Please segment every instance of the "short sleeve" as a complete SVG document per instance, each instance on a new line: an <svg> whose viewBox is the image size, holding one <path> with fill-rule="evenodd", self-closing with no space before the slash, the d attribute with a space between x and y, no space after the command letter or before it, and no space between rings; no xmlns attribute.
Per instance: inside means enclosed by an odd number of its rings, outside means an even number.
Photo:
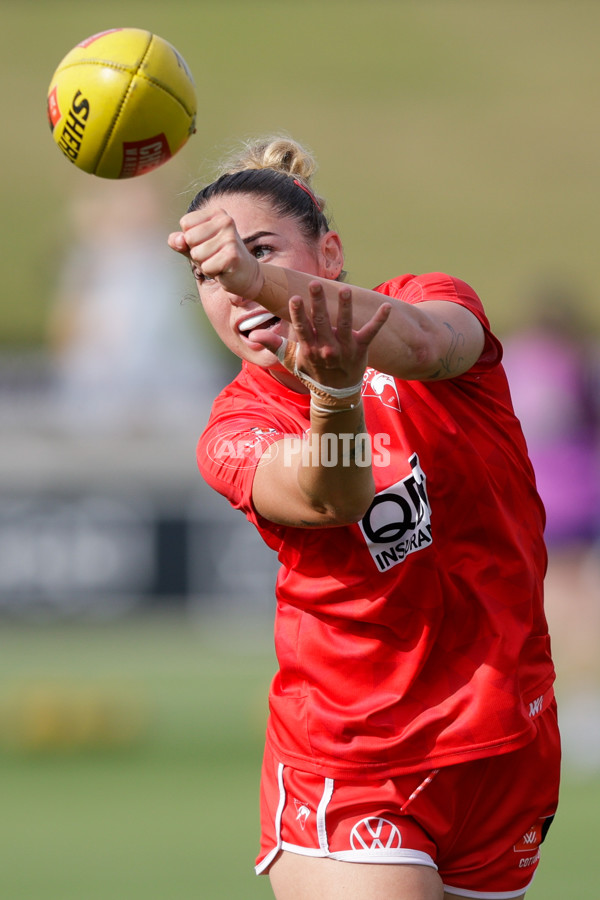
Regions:
<svg viewBox="0 0 600 900"><path fill-rule="evenodd" d="M252 486L257 466L263 454L270 445L284 438L286 434L270 420L268 415L258 415L249 413L242 416L219 416L212 419L197 444L197 458L198 466L203 477L212 488L226 497L234 508L240 509L247 513L253 511L252 498Z"/></svg>
<svg viewBox="0 0 600 900"><path fill-rule="evenodd" d="M501 343L492 331L481 300L472 287L465 282L443 273L435 272L417 276L411 275L404 275L384 283L375 288L378 292L408 303L415 304L429 300L443 300L460 304L471 311L483 326L485 337L484 349L476 364L471 368L471 372L487 370L495 367L501 362L503 352Z"/></svg>

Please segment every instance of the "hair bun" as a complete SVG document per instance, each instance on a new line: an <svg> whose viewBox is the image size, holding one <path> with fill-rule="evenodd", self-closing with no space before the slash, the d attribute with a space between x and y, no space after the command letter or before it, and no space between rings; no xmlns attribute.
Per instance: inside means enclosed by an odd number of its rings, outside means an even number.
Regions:
<svg viewBox="0 0 600 900"><path fill-rule="evenodd" d="M229 160L220 174L230 174L251 169L264 169L269 168L284 174L297 176L307 183L316 170L316 163L312 153L290 138L284 137L270 137L249 141L244 144L241 151Z"/></svg>

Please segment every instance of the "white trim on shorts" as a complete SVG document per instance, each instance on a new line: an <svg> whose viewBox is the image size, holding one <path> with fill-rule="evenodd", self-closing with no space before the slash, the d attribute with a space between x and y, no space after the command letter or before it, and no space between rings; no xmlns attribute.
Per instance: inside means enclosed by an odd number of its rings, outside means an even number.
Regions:
<svg viewBox="0 0 600 900"><path fill-rule="evenodd" d="M276 845L264 859L255 868L256 874L259 875L272 863L282 847L281 832L281 823L286 797L286 793L283 781L283 774L284 766L281 762L278 766L278 778L280 798L276 814L275 824L276 836Z"/></svg>
<svg viewBox="0 0 600 900"><path fill-rule="evenodd" d="M471 898L474 900L513 900L522 896L531 886L536 875L535 871L527 886L515 891L497 892L482 892L467 890L463 888L452 887L444 883L444 889L446 893L458 895L462 897Z"/></svg>
<svg viewBox="0 0 600 900"><path fill-rule="evenodd" d="M281 823L286 800L286 792L283 777L285 765L279 762L278 767L279 801L275 821L276 845L254 869L258 876L267 870L281 850L285 850L300 855L316 858L328 858L336 860L357 863L386 864L405 864L422 865L434 868L437 872L437 866L429 854L413 849L397 848L370 850L353 850L330 852L326 823L326 811L333 795L335 783L331 778L324 778L324 789L317 811L317 832L320 848L308 848L283 841L281 835ZM510 894L505 896L510 897L519 896Z"/></svg>

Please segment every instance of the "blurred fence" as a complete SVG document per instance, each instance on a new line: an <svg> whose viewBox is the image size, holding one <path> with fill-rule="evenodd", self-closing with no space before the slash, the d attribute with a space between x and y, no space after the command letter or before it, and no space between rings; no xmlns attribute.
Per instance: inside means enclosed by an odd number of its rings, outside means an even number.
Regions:
<svg viewBox="0 0 600 900"><path fill-rule="evenodd" d="M272 606L277 560L242 516L204 484L195 466L195 443L208 412L203 405L188 409L179 429L120 429L94 432L65 430L59 427L51 374L42 357L4 359L0 368L0 419L3 433L0 448L0 613L35 619L59 616L113 617L144 609L203 609L270 613Z"/></svg>

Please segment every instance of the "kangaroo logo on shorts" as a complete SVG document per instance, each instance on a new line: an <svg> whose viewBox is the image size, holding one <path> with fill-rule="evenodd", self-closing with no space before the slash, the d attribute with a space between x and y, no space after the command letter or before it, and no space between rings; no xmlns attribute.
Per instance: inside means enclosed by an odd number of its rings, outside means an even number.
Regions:
<svg viewBox="0 0 600 900"><path fill-rule="evenodd" d="M353 849L359 850L399 849L402 844L401 834L397 826L388 820L377 817L369 817L358 822L352 829L350 836L350 842Z"/></svg>

